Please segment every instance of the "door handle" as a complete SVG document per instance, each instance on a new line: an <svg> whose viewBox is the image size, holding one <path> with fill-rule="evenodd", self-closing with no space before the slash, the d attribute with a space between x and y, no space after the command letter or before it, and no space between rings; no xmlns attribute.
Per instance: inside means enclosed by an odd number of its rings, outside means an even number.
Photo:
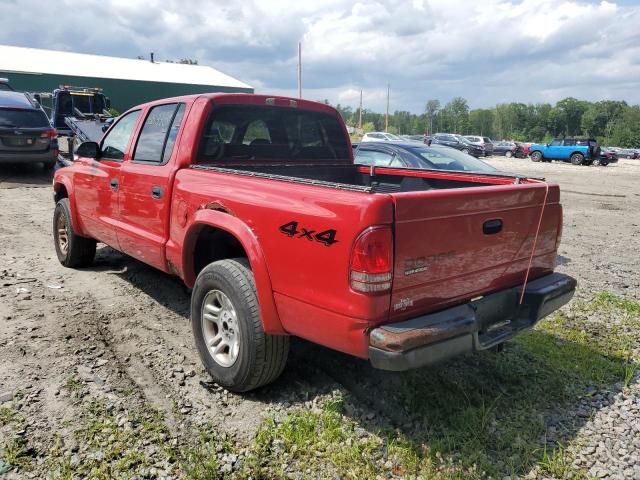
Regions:
<svg viewBox="0 0 640 480"><path fill-rule="evenodd" d="M112 190L117 190L119 185L119 180L116 178L112 178L110 181L110 186Z"/></svg>
<svg viewBox="0 0 640 480"><path fill-rule="evenodd" d="M484 222L483 227L483 234L489 235L499 233L502 229L503 224L502 220L498 219L492 219Z"/></svg>
<svg viewBox="0 0 640 480"><path fill-rule="evenodd" d="M163 189L161 187L157 186L153 186L151 189L151 194L152 198L157 199L163 198L162 197L163 193Z"/></svg>

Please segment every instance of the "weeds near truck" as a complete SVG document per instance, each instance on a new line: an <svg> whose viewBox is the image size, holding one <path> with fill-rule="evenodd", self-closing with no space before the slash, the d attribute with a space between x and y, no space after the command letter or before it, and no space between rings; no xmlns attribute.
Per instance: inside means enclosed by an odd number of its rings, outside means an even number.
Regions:
<svg viewBox="0 0 640 480"><path fill-rule="evenodd" d="M536 329L517 338L501 354L485 353L463 357L441 366L391 375L357 363L353 368L355 376L374 375L370 398L382 401L368 418L353 412L371 405L349 389L316 398L313 407L297 407L267 415L253 440L243 444L207 424L189 426L189 419L173 411L174 417L186 426L179 436L172 434L164 414L154 408L142 407L116 411L100 402L86 402L84 417L75 423L74 442L87 445L90 453L82 463L74 462L66 447L55 444L47 454L53 479L130 477L146 470L155 457L165 458L174 477L201 480L209 478L282 478L292 471L302 472L304 476L359 478L422 476L437 479L461 479L526 475L534 467L543 476L576 480L586 476L573 470L570 446L580 441L575 432L587 419L576 417L574 407L583 397L595 394L602 387L629 385L638 366L640 303L602 292L589 302L577 300L566 310L540 323ZM13 440L2 445L4 462L28 464L28 446ZM0 407L0 424L20 426L21 419L14 408ZM87 386L71 376L66 385L71 390ZM406 423L391 428L388 418L399 418ZM567 427L562 431L550 429L550 425Z"/></svg>

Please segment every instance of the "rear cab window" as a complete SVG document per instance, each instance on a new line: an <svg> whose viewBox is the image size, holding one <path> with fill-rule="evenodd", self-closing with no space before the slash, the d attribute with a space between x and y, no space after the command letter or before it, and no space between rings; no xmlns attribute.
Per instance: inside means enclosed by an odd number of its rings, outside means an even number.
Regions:
<svg viewBox="0 0 640 480"><path fill-rule="evenodd" d="M198 163L208 163L283 160L298 162L322 160L322 161L345 163L351 159L347 140L339 119L330 113L275 106L233 105L221 105L213 108L206 123L200 142L198 157Z"/></svg>

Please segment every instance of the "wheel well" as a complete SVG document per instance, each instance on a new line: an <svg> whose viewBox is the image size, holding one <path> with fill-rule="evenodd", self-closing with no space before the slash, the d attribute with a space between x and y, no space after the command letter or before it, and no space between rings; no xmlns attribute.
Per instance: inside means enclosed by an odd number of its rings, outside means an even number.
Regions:
<svg viewBox="0 0 640 480"><path fill-rule="evenodd" d="M224 230L218 228L205 226L199 231L193 252L193 264L195 277L206 266L214 261L231 258L247 257L246 251L240 242L235 236Z"/></svg>
<svg viewBox="0 0 640 480"><path fill-rule="evenodd" d="M54 188L54 200L56 204L59 201L64 198L68 198L68 193L65 186L62 184L56 184Z"/></svg>
<svg viewBox="0 0 640 480"><path fill-rule="evenodd" d="M583 152L579 151L575 151L570 154L570 157L576 154L580 154L583 157L585 157L585 154Z"/></svg>

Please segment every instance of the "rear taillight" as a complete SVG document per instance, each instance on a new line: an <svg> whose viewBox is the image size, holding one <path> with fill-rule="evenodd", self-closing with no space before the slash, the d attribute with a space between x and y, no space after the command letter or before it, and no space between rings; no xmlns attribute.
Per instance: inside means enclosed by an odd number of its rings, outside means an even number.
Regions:
<svg viewBox="0 0 640 480"><path fill-rule="evenodd" d="M393 262L393 240L391 228L386 226L370 227L360 234L354 244L351 255L350 270L350 285L353 290L365 293L379 293L389 291L391 287Z"/></svg>
<svg viewBox="0 0 640 480"><path fill-rule="evenodd" d="M57 137L57 133L56 129L52 129L54 128L51 129L41 133L40 137L43 138L55 138Z"/></svg>

